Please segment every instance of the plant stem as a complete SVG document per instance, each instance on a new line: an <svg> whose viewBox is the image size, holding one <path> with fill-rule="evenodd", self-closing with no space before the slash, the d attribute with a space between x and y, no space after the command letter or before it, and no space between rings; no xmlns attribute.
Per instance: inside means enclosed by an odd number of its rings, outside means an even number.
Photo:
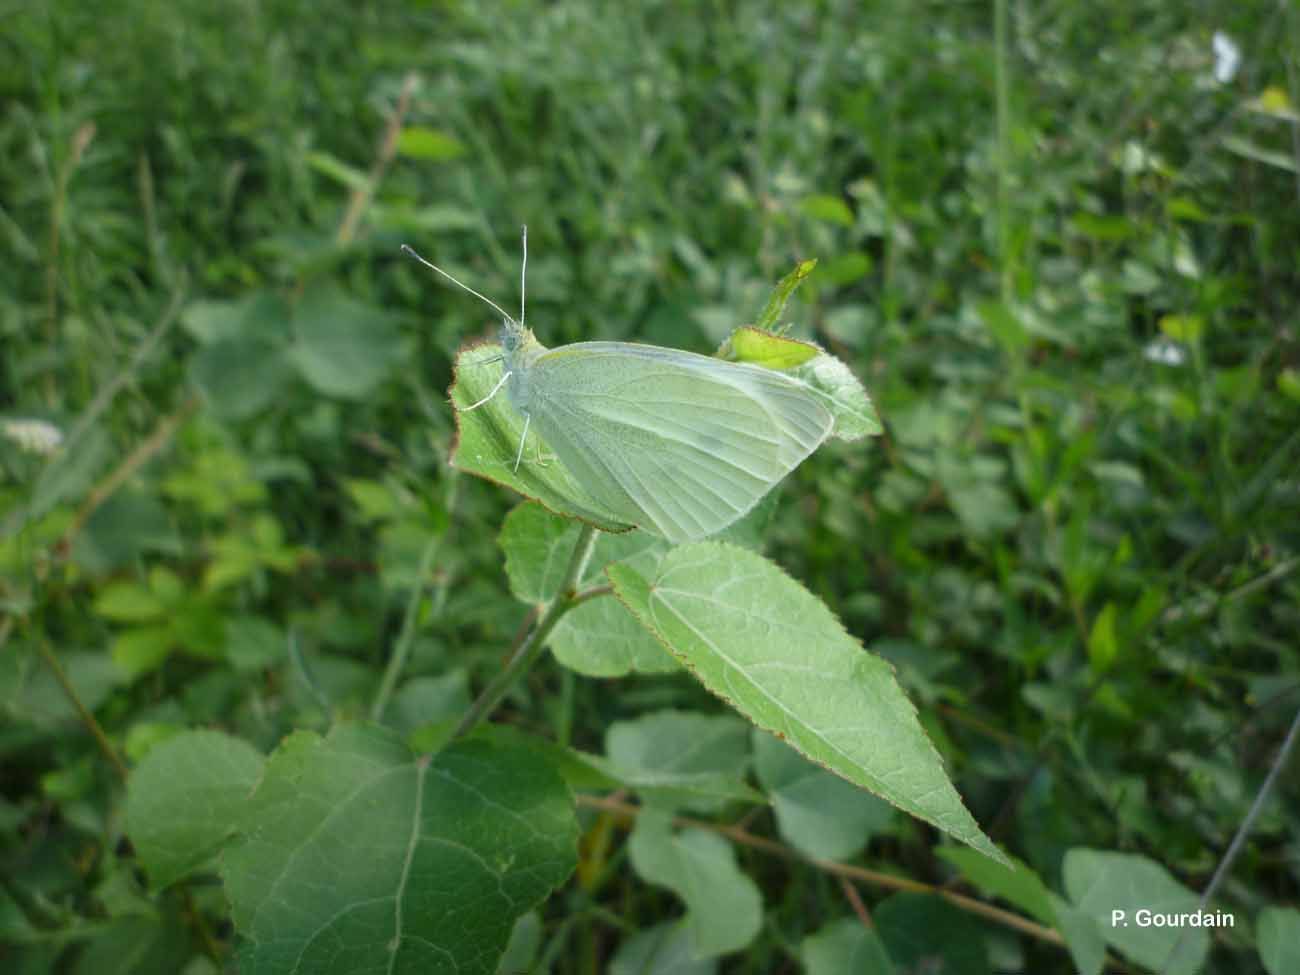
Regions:
<svg viewBox="0 0 1300 975"><path fill-rule="evenodd" d="M126 781L129 773L125 764L116 751L92 713L88 710L73 687L64 669L52 649L44 638L38 638L35 643L38 651L68 699L93 737L101 751L108 759L121 780Z"/></svg>
<svg viewBox="0 0 1300 975"><path fill-rule="evenodd" d="M70 555L74 541L92 515L106 501L133 475L168 444L178 428L200 405L196 395L191 394L184 400L179 408L159 422L155 430L128 455L111 474L95 487L76 513L55 547L55 551L64 556Z"/></svg>
<svg viewBox="0 0 1300 975"><path fill-rule="evenodd" d="M117 395L138 373L143 365L178 319L187 295L188 280L183 277L173 292L165 309L153 328L137 346L127 364L106 384L99 389L91 403L78 418L65 437L64 450L68 451L74 448L80 439L104 413Z"/></svg>
<svg viewBox="0 0 1300 975"><path fill-rule="evenodd" d="M514 653L502 671L488 685L473 703L452 734L453 739L462 737L472 730L497 706L517 680L530 669L542 652L546 638L562 616L580 601L577 588L592 553L597 537L597 530L589 525L584 525L573 550L565 576L557 594L528 636Z"/></svg>
<svg viewBox="0 0 1300 975"><path fill-rule="evenodd" d="M726 837L738 844L787 859L805 862L835 877L894 890L928 893L941 898L961 909L1050 944L1065 948L1067 942L1060 932L1012 912L942 887L837 861L811 857L781 843L749 832L741 828L685 817L677 816L673 821L678 828L702 828ZM641 811L640 807L620 801L616 798L579 795L576 800L580 806L605 812L626 826L634 823ZM1113 964L1113 959L1107 958L1107 964Z"/></svg>
<svg viewBox="0 0 1300 975"><path fill-rule="evenodd" d="M370 719L377 722L381 720L393 693L397 682L407 662L414 639L416 618L421 597L424 590L424 582L432 567L435 558L447 533L443 532L433 535L425 546L420 561L415 582L407 600L401 629L370 710ZM445 586L444 580L439 586Z"/></svg>
<svg viewBox="0 0 1300 975"><path fill-rule="evenodd" d="M996 160L998 225L1000 276L1000 297L1005 305L1012 296L1012 273L1008 192L1009 142L1009 115L1007 27L1007 0L995 0L994 9L995 47L996 131Z"/></svg>
<svg viewBox="0 0 1300 975"><path fill-rule="evenodd" d="M89 122L79 127L73 137L68 156L59 167L55 180L54 193L51 209L46 268L46 339L51 348L59 346L59 271L61 232L65 214L69 183L73 172L79 164L96 131L95 123ZM50 372L46 377L46 396L51 407L56 401L56 387L54 374Z"/></svg>
<svg viewBox="0 0 1300 975"><path fill-rule="evenodd" d="M383 138L366 182L352 193L345 215L336 233L336 243L347 244L353 240L358 225L396 152L398 139L410 102L418 83L418 76L413 70L405 76L397 104L389 117Z"/></svg>
<svg viewBox="0 0 1300 975"><path fill-rule="evenodd" d="M1196 911L1198 915L1203 913L1224 879L1227 877L1267 800L1272 792L1280 771L1286 764L1300 729L1300 711L1296 712L1286 737L1274 760L1272 765L1251 806L1199 900ZM1187 932L1194 929L1183 927L1160 971L1164 973L1175 970L1187 940Z"/></svg>

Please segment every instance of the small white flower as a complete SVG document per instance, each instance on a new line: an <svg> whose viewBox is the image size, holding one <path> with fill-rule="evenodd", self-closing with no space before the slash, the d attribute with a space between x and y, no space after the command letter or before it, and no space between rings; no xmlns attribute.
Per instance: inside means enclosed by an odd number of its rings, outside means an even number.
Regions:
<svg viewBox="0 0 1300 975"><path fill-rule="evenodd" d="M49 455L55 452L63 442L63 434L57 427L47 421L35 419L19 419L0 422L0 429L6 437L25 450L44 455Z"/></svg>
<svg viewBox="0 0 1300 975"><path fill-rule="evenodd" d="M1214 73L1215 81L1222 85L1228 84L1235 76L1240 65L1241 57L1240 49L1230 36L1221 31L1216 31L1212 38L1212 45L1215 58Z"/></svg>
<svg viewBox="0 0 1300 975"><path fill-rule="evenodd" d="M1164 365L1175 366L1183 364L1186 359L1186 350L1183 345L1164 337L1151 342L1144 348L1144 356L1149 361Z"/></svg>

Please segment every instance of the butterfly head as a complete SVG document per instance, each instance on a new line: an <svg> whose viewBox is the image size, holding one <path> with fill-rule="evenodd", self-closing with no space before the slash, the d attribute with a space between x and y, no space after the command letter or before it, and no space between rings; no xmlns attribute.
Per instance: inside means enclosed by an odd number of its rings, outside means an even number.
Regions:
<svg viewBox="0 0 1300 975"><path fill-rule="evenodd" d="M498 334L507 370L526 370L536 358L547 350L538 341L531 330L512 319L505 319Z"/></svg>
<svg viewBox="0 0 1300 975"><path fill-rule="evenodd" d="M515 355L526 343L526 337L529 330L526 329L513 319L504 320L499 330L499 341L506 356L509 357Z"/></svg>

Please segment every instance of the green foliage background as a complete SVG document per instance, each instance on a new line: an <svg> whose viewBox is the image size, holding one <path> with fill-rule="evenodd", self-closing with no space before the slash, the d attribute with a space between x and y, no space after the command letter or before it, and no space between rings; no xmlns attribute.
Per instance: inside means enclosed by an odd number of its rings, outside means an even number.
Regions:
<svg viewBox="0 0 1300 975"><path fill-rule="evenodd" d="M1061 891L1065 851L1078 846L1146 854L1194 890L1203 889L1266 774L1300 701L1300 404L1297 12L1287 5L1134 2L1001 4L596 2L119 4L109 12L63 0L7 12L0 40L0 422L45 419L64 431L64 449L48 458L0 438L0 877L0 960L32 973L94 964L108 920L143 912L167 920L159 958L228 957L232 936L220 887L198 884L148 898L123 835L122 787L37 654L53 649L78 694L131 764L183 727L221 727L267 752L291 730L367 716L415 582L432 582L415 611L408 676L385 720L403 733L464 707L466 691L494 673L525 611L509 594L494 538L516 497L446 467L454 426L445 395L457 346L492 332L492 315L399 255L403 241L508 308L518 292L518 225L529 225L528 319L547 346L596 337L707 350L760 311L773 284L802 258L820 260L785 317L856 369L887 425L884 439L824 448L790 478L773 519L768 553L833 608L852 634L893 663L970 809L989 834ZM617 835L586 844L577 880L542 910L553 971L599 972L624 940L680 913L673 900L634 875ZM598 753L609 726L664 708L714 712L718 705L681 674L590 680L548 661L499 718ZM827 875L744 849L741 865L765 892L764 927L725 971L793 971L801 940L852 907ZM1300 807L1292 761L1220 896L1242 921L1300 896ZM896 817L860 858L931 883L956 876L922 825ZM989 940L1000 971L1072 971L1061 948L964 919ZM1261 971L1250 922L1216 935L1211 971ZM1243 59L1232 81L1214 81L1213 31L1234 37ZM771 835L774 814L761 811L747 827Z"/></svg>

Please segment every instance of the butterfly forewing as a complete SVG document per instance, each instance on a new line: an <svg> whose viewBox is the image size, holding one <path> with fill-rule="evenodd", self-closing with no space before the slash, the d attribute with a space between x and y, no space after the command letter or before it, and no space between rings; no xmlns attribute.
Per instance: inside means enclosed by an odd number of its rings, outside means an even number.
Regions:
<svg viewBox="0 0 1300 975"><path fill-rule="evenodd" d="M724 362L692 353L624 343L593 342L570 345L543 354L530 365L529 413L544 439L595 498L632 523L677 542L714 535L750 510L768 491L813 451L831 431L832 417L813 390L786 375L754 366Z"/></svg>

